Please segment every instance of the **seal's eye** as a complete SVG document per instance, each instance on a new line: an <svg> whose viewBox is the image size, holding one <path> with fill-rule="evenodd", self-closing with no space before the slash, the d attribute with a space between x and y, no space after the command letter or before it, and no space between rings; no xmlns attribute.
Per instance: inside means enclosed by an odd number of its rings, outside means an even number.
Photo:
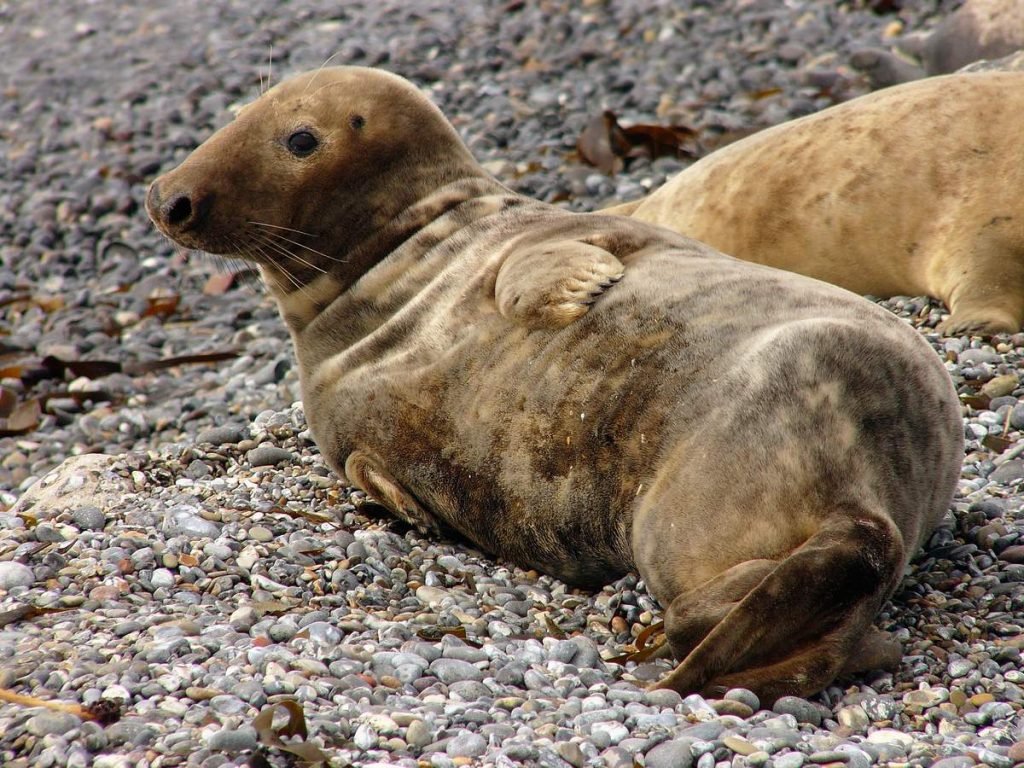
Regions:
<svg viewBox="0 0 1024 768"><path fill-rule="evenodd" d="M312 153L319 145L319 141L313 134L308 131L297 131L289 136L286 143L288 150L293 154L299 157L305 157Z"/></svg>

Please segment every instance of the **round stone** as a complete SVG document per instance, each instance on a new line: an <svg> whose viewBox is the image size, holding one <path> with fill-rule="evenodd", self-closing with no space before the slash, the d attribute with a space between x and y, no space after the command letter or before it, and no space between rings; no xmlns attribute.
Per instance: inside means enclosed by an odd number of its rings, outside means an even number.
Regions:
<svg viewBox="0 0 1024 768"><path fill-rule="evenodd" d="M72 513L72 520L77 527L82 530L91 530L98 531L103 530L106 522L106 518L102 510L96 506L83 506L75 509Z"/></svg>
<svg viewBox="0 0 1024 768"><path fill-rule="evenodd" d="M914 739L912 735L893 729L880 729L869 734L866 740L870 743L879 744L893 744L908 748L914 743Z"/></svg>
<svg viewBox="0 0 1024 768"><path fill-rule="evenodd" d="M802 753L798 752L787 752L789 753L776 754L773 759L774 768L803 768L807 757Z"/></svg>
<svg viewBox="0 0 1024 768"><path fill-rule="evenodd" d="M291 451L271 445L262 445L251 450L246 454L246 458L253 467L262 466L272 466L285 463L292 463L295 459L295 455Z"/></svg>
<svg viewBox="0 0 1024 768"><path fill-rule="evenodd" d="M585 762L586 758L578 743L572 741L567 742L559 742L554 745L555 750L561 758L575 768L582 768Z"/></svg>
<svg viewBox="0 0 1024 768"><path fill-rule="evenodd" d="M678 692L670 689L658 689L644 692L644 701L652 706L674 709L682 703L682 698Z"/></svg>
<svg viewBox="0 0 1024 768"><path fill-rule="evenodd" d="M943 688L925 688L918 690L910 691L903 695L903 701L905 705L926 708L933 707L946 701L949 699L949 691Z"/></svg>
<svg viewBox="0 0 1024 768"><path fill-rule="evenodd" d="M244 713L248 708L247 703L235 696L227 694L215 696L210 700L210 707L217 713L223 715L238 715Z"/></svg>
<svg viewBox="0 0 1024 768"><path fill-rule="evenodd" d="M947 667L948 674L953 678L959 678L964 677L976 668L976 664L968 659L955 659L950 661Z"/></svg>
<svg viewBox="0 0 1024 768"><path fill-rule="evenodd" d="M760 709L760 701L757 695L747 689L741 688L736 688L728 690L724 695L722 699L741 702L751 709L752 711L756 711Z"/></svg>
<svg viewBox="0 0 1024 768"><path fill-rule="evenodd" d="M820 726L822 719L821 711L811 703L801 698L793 696L783 696L777 700L772 710L778 714L791 714L798 722L807 723L816 727Z"/></svg>
<svg viewBox="0 0 1024 768"><path fill-rule="evenodd" d="M71 713L52 711L45 711L30 718L25 726L29 732L36 736L61 735L65 734L81 725L82 721Z"/></svg>
<svg viewBox="0 0 1024 768"><path fill-rule="evenodd" d="M866 729L870 723L870 719L861 705L854 705L840 708L836 714L836 719L841 725L856 731L862 731Z"/></svg>
<svg viewBox="0 0 1024 768"><path fill-rule="evenodd" d="M378 735L368 723L362 723L357 728L353 740L354 745L364 751L376 747L378 743Z"/></svg>
<svg viewBox="0 0 1024 768"><path fill-rule="evenodd" d="M448 742L446 746L446 753L449 757L456 758L467 758L478 757L484 754L487 748L487 742L482 736L476 733L463 731L452 737Z"/></svg>
<svg viewBox="0 0 1024 768"><path fill-rule="evenodd" d="M33 570L29 567L21 563L14 561L5 561L0 563L0 589L6 590L10 590L17 587L31 587L35 582L35 578Z"/></svg>
<svg viewBox="0 0 1024 768"><path fill-rule="evenodd" d="M424 721L419 719L414 719L406 728L405 740L410 746L420 748L427 746L432 740L432 733L430 729Z"/></svg>
<svg viewBox="0 0 1024 768"><path fill-rule="evenodd" d="M165 568L159 568L153 571L152 580L153 587L160 588L170 588L174 586L175 582L174 574L169 570Z"/></svg>
<svg viewBox="0 0 1024 768"><path fill-rule="evenodd" d="M251 628L258 620L258 615L255 609L250 606L241 606L233 611L228 620L229 625L238 632L248 632Z"/></svg>
<svg viewBox="0 0 1024 768"><path fill-rule="evenodd" d="M725 747L740 755L746 756L758 751L756 747L744 738L733 735L727 735L722 740Z"/></svg>
<svg viewBox="0 0 1024 768"><path fill-rule="evenodd" d="M691 750L692 740L688 739L677 739L663 742L654 747L645 754L645 764L647 768L691 768L695 759Z"/></svg>
<svg viewBox="0 0 1024 768"><path fill-rule="evenodd" d="M273 533L268 528L258 525L249 529L248 533L250 538L257 542L264 543L272 541L274 537Z"/></svg>
<svg viewBox="0 0 1024 768"><path fill-rule="evenodd" d="M224 729L211 733L206 740L207 746L211 751L238 752L252 750L258 748L258 739L255 729L250 726L242 726L237 729Z"/></svg>
<svg viewBox="0 0 1024 768"><path fill-rule="evenodd" d="M725 699L710 702L716 713L720 715L729 715L741 718L746 719L752 716L755 711L745 703L738 700Z"/></svg>
<svg viewBox="0 0 1024 768"><path fill-rule="evenodd" d="M215 445L232 444L236 444L247 438L247 436L241 427L234 425L223 425L206 429L200 432L196 439L196 443L207 443Z"/></svg>
<svg viewBox="0 0 1024 768"><path fill-rule="evenodd" d="M440 658L430 664L429 671L443 683L448 684L467 680L482 681L484 676L481 670L471 663L455 659Z"/></svg>

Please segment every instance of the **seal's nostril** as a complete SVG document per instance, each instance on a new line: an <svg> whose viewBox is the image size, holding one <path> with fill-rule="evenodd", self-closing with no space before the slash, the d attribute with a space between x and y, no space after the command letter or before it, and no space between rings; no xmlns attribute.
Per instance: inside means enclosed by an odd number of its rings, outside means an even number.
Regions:
<svg viewBox="0 0 1024 768"><path fill-rule="evenodd" d="M169 204L166 210L166 220L169 225L175 226L179 226L187 222L192 217L193 213L192 203L188 195L180 195Z"/></svg>

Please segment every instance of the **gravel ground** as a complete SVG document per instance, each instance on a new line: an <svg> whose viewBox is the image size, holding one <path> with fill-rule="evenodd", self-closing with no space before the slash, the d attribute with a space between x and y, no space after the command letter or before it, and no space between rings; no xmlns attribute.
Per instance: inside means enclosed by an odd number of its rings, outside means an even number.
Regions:
<svg viewBox="0 0 1024 768"><path fill-rule="evenodd" d="M175 252L152 228L141 209L146 184L229 118L229 107L258 96L272 54L274 78L332 61L385 66L426 87L490 171L520 191L581 211L639 196L682 166L680 159L636 160L614 178L579 163L572 155L578 133L605 107L624 123L683 121L704 137L768 125L865 92L866 84L847 64L851 51L931 28L956 2L850 3L809 0L441 3L427 0L178 2L151 7L113 2L0 3L0 168L0 363L7 400L43 402L40 425L24 435L0 438L0 612L35 605L34 613L0 627L0 687L68 704L120 701L123 717L106 728L72 714L0 703L0 766L77 767L287 765L291 755L276 746L256 757L255 714L272 703L294 698L304 711L310 739L338 765L660 766L1024 766L1024 676L1019 667L1024 638L1024 462L1010 455L1024 435L1023 334L984 341L935 336L940 306L919 297L882 302L926 334L964 394L968 454L954 508L877 622L904 639L906 655L899 671L840 681L812 700L784 699L769 711L745 690L714 700L643 691L643 683L664 673L663 662L613 662L660 613L635 577L593 594L577 592L548 577L491 561L459 542L424 540L334 481L305 430L290 342L269 301L249 282L203 293L209 278L229 265ZM140 362L229 349L238 354L220 362L149 369ZM98 370L38 364L43 356L119 363Z"/></svg>

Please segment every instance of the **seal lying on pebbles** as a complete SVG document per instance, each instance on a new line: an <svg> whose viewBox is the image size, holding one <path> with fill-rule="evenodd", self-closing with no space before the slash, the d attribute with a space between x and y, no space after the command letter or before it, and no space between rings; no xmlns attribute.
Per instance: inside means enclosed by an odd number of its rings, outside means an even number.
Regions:
<svg viewBox="0 0 1024 768"><path fill-rule="evenodd" d="M926 79L880 91L749 136L696 162L647 198L604 210L667 226L703 241L737 257L809 275L860 293L880 296L928 294L944 301L952 313L938 328L944 334L1017 332L1024 322L1024 166L1018 159L1021 144L1015 127L1024 109L1024 73L986 72Z"/></svg>
<svg viewBox="0 0 1024 768"><path fill-rule="evenodd" d="M147 210L163 232L185 247L244 257L256 263L294 338L308 423L333 468L424 533L450 526L484 550L579 585L597 586L635 568L666 609L666 635L680 665L658 685L684 692L742 684L765 699L820 690L843 669L866 662L864 640L879 605L894 589L909 558L947 509L962 456L959 404L942 363L918 334L882 309L827 284L733 259L685 237L623 217L576 214L514 194L483 171L442 115L414 86L394 75L363 68L332 68L295 77L268 91L148 191Z"/></svg>
<svg viewBox="0 0 1024 768"><path fill-rule="evenodd" d="M869 48L854 52L850 60L852 66L866 73L873 87L878 88L931 75L938 75L961 71L975 62L1000 59L1011 55L1024 47L1024 4L1017 0L967 0L957 10L943 19L929 36L923 37L912 34L896 41L896 47L906 54L920 59L920 66L897 54L884 50Z"/></svg>

